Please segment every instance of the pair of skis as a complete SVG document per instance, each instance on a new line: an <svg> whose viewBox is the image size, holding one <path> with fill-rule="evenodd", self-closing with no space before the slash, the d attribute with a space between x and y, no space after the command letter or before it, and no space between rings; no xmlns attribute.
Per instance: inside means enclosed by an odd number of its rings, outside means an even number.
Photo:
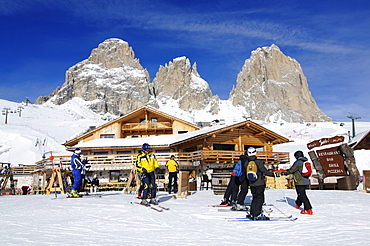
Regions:
<svg viewBox="0 0 370 246"><path fill-rule="evenodd" d="M262 218L250 219L245 217L243 218L225 218L230 222L236 222L253 221L295 221L299 218L293 217L291 214L290 216L274 217L268 217L268 219L263 218L261 217Z"/></svg>
<svg viewBox="0 0 370 246"><path fill-rule="evenodd" d="M270 215L267 220L266 217L258 217L255 219L251 219L246 217L234 218L226 218L228 221L233 222L255 221L296 221L298 218L291 216L293 215L287 216L283 215L285 216L277 216L279 217L274 216L270 217ZM225 212L234 211L230 209L233 206L229 205L225 204L226 205L221 204L223 205L210 205L210 206L219 208L218 211L221 212ZM271 213L273 210L273 208L277 208L272 204L265 204L262 206L267 207L271 207L269 208L263 208L264 212L267 213ZM241 211L246 212L245 210L235 210L237 211ZM246 206L250 206L250 204L246 204ZM278 208L277 210L281 212Z"/></svg>
<svg viewBox="0 0 370 246"><path fill-rule="evenodd" d="M158 212L164 212L162 211L167 210L171 209L169 207L165 207L160 205L149 204L145 205L147 204L142 204L139 202L134 202L134 203L142 206L147 207Z"/></svg>

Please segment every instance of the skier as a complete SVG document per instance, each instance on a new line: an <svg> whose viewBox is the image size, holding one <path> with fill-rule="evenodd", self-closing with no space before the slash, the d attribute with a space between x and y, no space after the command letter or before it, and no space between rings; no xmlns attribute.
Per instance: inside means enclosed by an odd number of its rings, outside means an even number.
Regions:
<svg viewBox="0 0 370 246"><path fill-rule="evenodd" d="M74 180L72 187L72 191L71 192L70 197L78 197L82 196L78 193L78 191L81 185L83 176L85 173L85 166L87 162L86 158L83 162L81 159L81 150L78 148L77 147L71 157L71 162L72 172Z"/></svg>
<svg viewBox="0 0 370 246"><path fill-rule="evenodd" d="M236 181L239 188L240 186L240 190L237 197L237 202L236 206L233 207L233 210L247 210L246 206L245 205L245 199L247 195L248 191L249 181L246 176L246 164L248 163L249 159L249 158L247 155L247 151L245 151L245 154L240 156L240 160L242 164L242 172L241 177L240 175Z"/></svg>
<svg viewBox="0 0 370 246"><path fill-rule="evenodd" d="M154 153L150 151L151 147L147 142L142 145L142 152L137 156L136 165L137 170L141 176L141 182L143 183L144 187L141 200L142 198L141 204L145 205L154 204L158 204L158 201L156 199L156 190L155 175L155 171L159 171L159 166L156 157ZM151 195L150 203L146 199L150 191Z"/></svg>
<svg viewBox="0 0 370 246"><path fill-rule="evenodd" d="M299 213L304 214L313 215L312 207L310 202L306 194L306 188L308 184L309 186L309 181L308 177L306 177L302 176L302 172L303 166L308 159L305 157L302 151L299 150L294 153L296 160L291 168L286 171L281 173L282 175L286 175L293 174L296 190L297 195L296 204L296 209L300 209L300 208L303 203L305 209Z"/></svg>
<svg viewBox="0 0 370 246"><path fill-rule="evenodd" d="M171 194L172 188L172 182L173 184L173 192L176 193L177 193L178 189L177 179L177 175L179 167L178 163L174 160L175 158L174 154L173 156L172 154L169 161L167 161L166 166L169 173L169 174L168 193Z"/></svg>
<svg viewBox="0 0 370 246"><path fill-rule="evenodd" d="M264 193L266 185L265 186L264 176L269 176L274 177L274 174L268 171L264 165L262 160L257 159L256 154L256 150L254 147L250 147L247 151L249 160L247 166L252 163L252 161L256 164L257 170L256 172L257 176L255 181L251 181L247 174L249 181L250 187L253 198L250 209L250 213L246 217L253 220L266 220L270 219L262 214L262 207L265 201Z"/></svg>
<svg viewBox="0 0 370 246"><path fill-rule="evenodd" d="M237 162L234 166L233 170L231 173L229 182L220 205L230 205L235 206L236 204L236 200L239 190L239 186L237 183L238 176L235 174L236 170L236 166L240 164L238 163ZM240 165L242 166L241 162Z"/></svg>

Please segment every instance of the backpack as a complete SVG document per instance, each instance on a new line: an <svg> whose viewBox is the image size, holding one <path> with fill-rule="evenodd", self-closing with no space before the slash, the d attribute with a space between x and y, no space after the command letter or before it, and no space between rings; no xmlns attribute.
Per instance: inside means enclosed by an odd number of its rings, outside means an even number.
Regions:
<svg viewBox="0 0 370 246"><path fill-rule="evenodd" d="M257 180L260 175L260 174L258 170L257 164L255 163L256 162L252 160L248 162L246 169L246 173L248 180L253 182Z"/></svg>
<svg viewBox="0 0 370 246"><path fill-rule="evenodd" d="M302 172L302 176L305 178L309 178L311 176L312 172L312 168L310 163L309 162L305 162L303 165Z"/></svg>
<svg viewBox="0 0 370 246"><path fill-rule="evenodd" d="M243 171L242 168L242 162L240 159L235 165L233 171L235 175L235 176L239 177L242 176Z"/></svg>

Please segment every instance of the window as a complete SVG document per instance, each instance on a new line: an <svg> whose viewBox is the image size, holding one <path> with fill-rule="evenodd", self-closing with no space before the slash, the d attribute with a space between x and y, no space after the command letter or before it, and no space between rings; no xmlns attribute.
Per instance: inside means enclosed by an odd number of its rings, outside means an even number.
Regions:
<svg viewBox="0 0 370 246"><path fill-rule="evenodd" d="M100 138L114 138L115 136L115 134L102 134L101 133Z"/></svg>
<svg viewBox="0 0 370 246"><path fill-rule="evenodd" d="M123 154L121 155L130 154L131 154L131 151L117 151L117 154L119 155Z"/></svg>
<svg viewBox="0 0 370 246"><path fill-rule="evenodd" d="M97 158L107 158L108 152L94 152L94 155L98 155L99 157Z"/></svg>
<svg viewBox="0 0 370 246"><path fill-rule="evenodd" d="M146 123L146 119L140 119L140 123Z"/></svg>
<svg viewBox="0 0 370 246"><path fill-rule="evenodd" d="M120 174L120 172L118 171L110 171L110 182L118 182Z"/></svg>
<svg viewBox="0 0 370 246"><path fill-rule="evenodd" d="M183 134L189 132L187 131L178 131L178 134Z"/></svg>
<svg viewBox="0 0 370 246"><path fill-rule="evenodd" d="M231 144L213 144L213 150L219 150L234 151L235 149L235 145Z"/></svg>
<svg viewBox="0 0 370 246"><path fill-rule="evenodd" d="M158 119L156 118L152 118L151 121L154 122L158 122Z"/></svg>
<svg viewBox="0 0 370 246"><path fill-rule="evenodd" d="M94 155L108 155L108 152L94 152Z"/></svg>

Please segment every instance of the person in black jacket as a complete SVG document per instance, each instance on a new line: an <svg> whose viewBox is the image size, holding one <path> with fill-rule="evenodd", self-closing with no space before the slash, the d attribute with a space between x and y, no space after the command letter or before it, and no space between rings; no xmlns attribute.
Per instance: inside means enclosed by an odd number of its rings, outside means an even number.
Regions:
<svg viewBox="0 0 370 246"><path fill-rule="evenodd" d="M262 214L262 207L265 201L264 193L266 185L265 184L264 177L267 176L274 177L274 174L268 171L264 165L263 161L256 158L256 150L253 146L247 149L248 153L249 161L253 161L256 163L257 167L257 179L254 181L249 180L249 183L251 191L253 198L251 205L249 215L248 213L247 218L249 218L253 220L268 220L269 218L263 215Z"/></svg>
<svg viewBox="0 0 370 246"><path fill-rule="evenodd" d="M245 154L240 156L240 160L241 160L243 166L242 171L242 175L237 178L236 181L237 184L240 188L240 190L237 197L237 202L236 207L233 208L233 210L246 210L245 202L245 198L246 198L248 192L249 180L247 179L245 169L246 171L246 165L248 162L247 150L246 152L245 150Z"/></svg>

